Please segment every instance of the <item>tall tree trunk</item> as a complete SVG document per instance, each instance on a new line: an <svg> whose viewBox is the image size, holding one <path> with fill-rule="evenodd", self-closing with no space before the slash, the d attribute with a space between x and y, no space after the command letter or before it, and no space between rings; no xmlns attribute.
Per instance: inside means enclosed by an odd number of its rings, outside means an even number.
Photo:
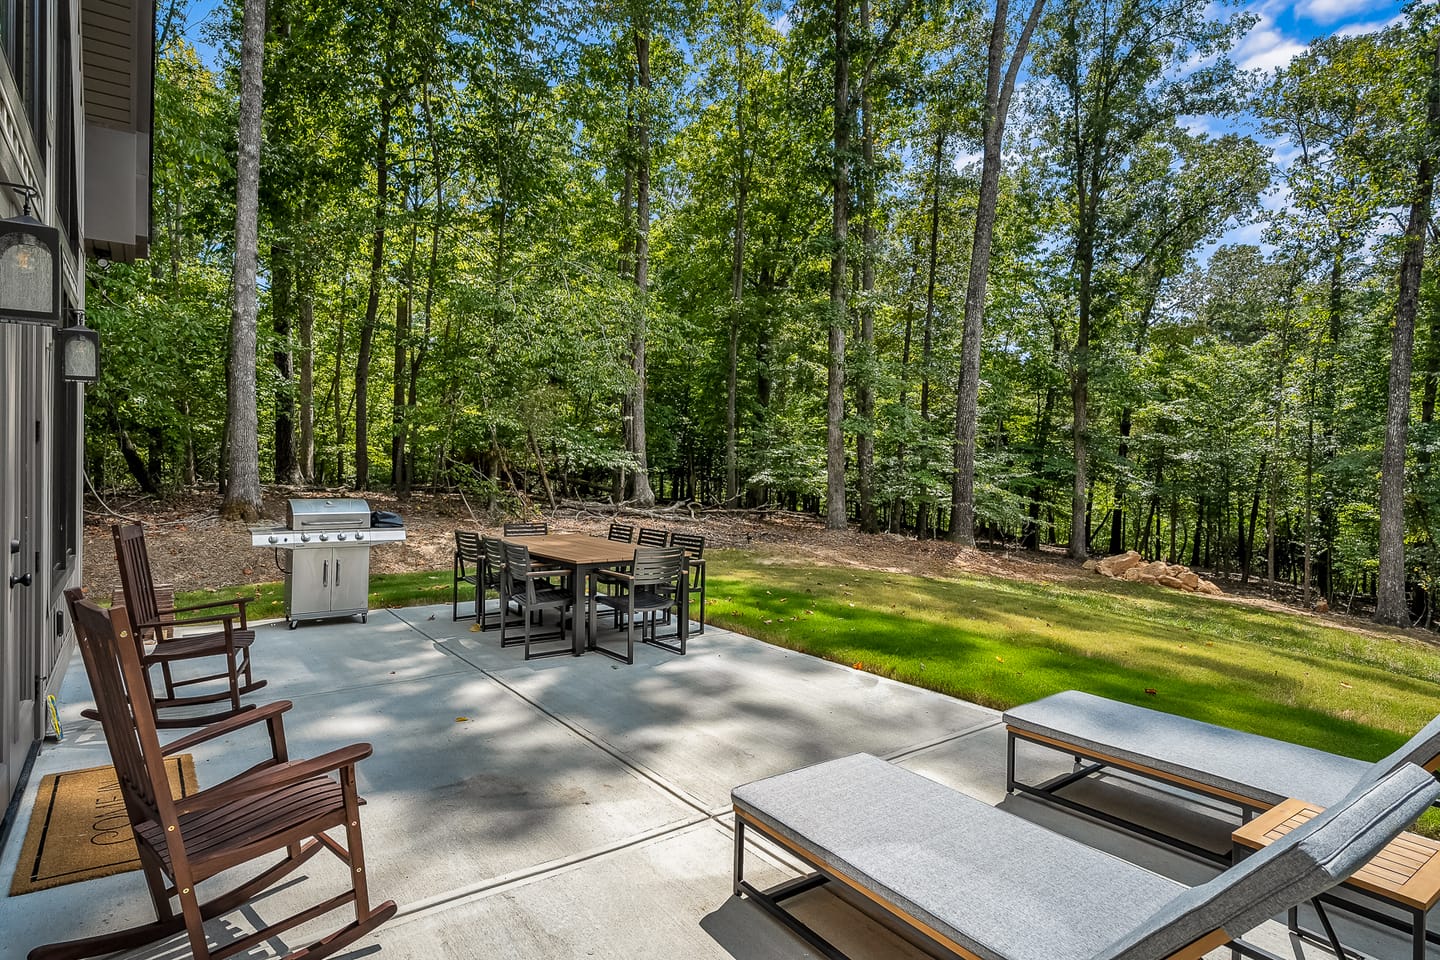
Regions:
<svg viewBox="0 0 1440 960"><path fill-rule="evenodd" d="M369 481L368 421L368 381L374 333L378 315L385 247L385 223L388 193L388 152L391 122L391 105L388 92L381 96L380 104L381 122L376 141L375 167L376 187L369 284L365 317L362 325L356 364L354 401L355 413L355 436L356 488L366 491Z"/></svg>
<svg viewBox="0 0 1440 960"><path fill-rule="evenodd" d="M295 454L294 433L295 409L295 385L293 379L293 357L291 341L292 319L295 306L295 276L291 250L286 246L276 243L272 248L272 323L275 339L272 360L276 369L273 476L276 483L293 484L299 482L299 472Z"/></svg>
<svg viewBox="0 0 1440 960"><path fill-rule="evenodd" d="M391 441L392 487L398 494L407 494L409 490L408 466L406 460L407 427L405 398L408 367L408 347L411 331L411 272L407 264L403 286L396 296L392 376L392 434Z"/></svg>
<svg viewBox="0 0 1440 960"><path fill-rule="evenodd" d="M876 60L872 56L867 63L862 81L860 103L863 171L861 179L862 240L860 332L861 376L857 393L857 412L859 423L856 439L858 514L862 532L877 533L874 498L874 422L876 358L875 349L873 298L876 278L875 253L877 243L875 146L876 132L870 88ZM860 0L860 27L862 35L868 37L871 29L870 0Z"/></svg>
<svg viewBox="0 0 1440 960"><path fill-rule="evenodd" d="M302 276L300 283L300 299L299 310L300 344L299 401L300 420L299 469L302 482L309 484L314 482L315 467L314 462L315 447L314 424L314 299L312 282Z"/></svg>
<svg viewBox="0 0 1440 960"><path fill-rule="evenodd" d="M727 360L725 499L727 506L736 507L739 499L737 422L738 394L738 355L740 326L743 317L744 265L746 238L746 209L749 173L745 118L745 18L746 4L738 2L735 42L736 73L735 78L735 115L737 146L735 207L731 267L731 299L729 317Z"/></svg>
<svg viewBox="0 0 1440 960"><path fill-rule="evenodd" d="M955 474L952 483L950 540L964 546L975 546L974 491L978 402L984 315L993 233L997 207L1002 142L1013 88L1031 37L1046 0L1035 0L1002 77L1001 70L1008 27L1008 0L997 0L987 57L986 103L982 119L982 169L964 310L960 372L957 387L954 451Z"/></svg>
<svg viewBox="0 0 1440 960"><path fill-rule="evenodd" d="M238 134L235 247L227 412L229 424L226 494L220 510L222 518L252 522L259 519L261 504L256 386L258 198L263 92L263 67L265 28L265 0L244 0L242 16L241 87Z"/></svg>
<svg viewBox="0 0 1440 960"><path fill-rule="evenodd" d="M1089 348L1092 317L1094 250L1094 223L1083 213L1085 206L1082 200L1082 222L1079 229L1076 257L1079 273L1077 335L1074 349L1072 379L1072 432L1074 451L1074 472L1072 494L1072 510L1069 555L1075 559L1085 559L1088 555L1087 537L1088 531L1087 503L1088 479L1088 455L1087 446L1088 412Z"/></svg>
<svg viewBox="0 0 1440 960"><path fill-rule="evenodd" d="M829 529L844 529L847 525L845 451L843 431L845 371L845 350L848 284L846 250L848 239L849 203L850 102L850 73L851 57L849 35L850 0L835 0L833 28L834 40L834 149L832 173L832 244L828 338L826 462L827 485L826 524Z"/></svg>
<svg viewBox="0 0 1440 960"><path fill-rule="evenodd" d="M647 507L654 504L655 498L649 479L646 431L646 404L647 382L646 355L649 259L650 201L652 91L650 64L650 25L646 19L635 27L635 44L638 84L642 104L637 121L636 196L636 235L635 280L638 297L638 306L632 338L632 367L635 381L631 393L629 430L630 450L635 462L632 483L632 498L638 506Z"/></svg>
<svg viewBox="0 0 1440 960"><path fill-rule="evenodd" d="M1414 332L1435 175L1433 159L1440 136L1440 34L1437 34L1429 91L1426 128L1418 152L1415 189L1404 239L1390 367L1386 430L1382 463L1376 622L1408 626L1409 616L1406 601L1404 486L1407 433L1410 412L1411 370Z"/></svg>

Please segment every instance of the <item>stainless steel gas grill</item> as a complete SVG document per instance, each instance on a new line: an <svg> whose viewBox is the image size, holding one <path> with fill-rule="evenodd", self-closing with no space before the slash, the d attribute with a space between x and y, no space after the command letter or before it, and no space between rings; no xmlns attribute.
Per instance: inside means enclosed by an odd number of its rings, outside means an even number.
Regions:
<svg viewBox="0 0 1440 960"><path fill-rule="evenodd" d="M286 527L252 527L252 546L274 547L278 566L281 550L289 552L289 563L280 567L285 572L284 589L285 616L292 630L300 621L360 615L364 623L368 614L369 551L372 544L404 541L405 529L397 526L372 526L372 514L366 501L352 498L288 500Z"/></svg>

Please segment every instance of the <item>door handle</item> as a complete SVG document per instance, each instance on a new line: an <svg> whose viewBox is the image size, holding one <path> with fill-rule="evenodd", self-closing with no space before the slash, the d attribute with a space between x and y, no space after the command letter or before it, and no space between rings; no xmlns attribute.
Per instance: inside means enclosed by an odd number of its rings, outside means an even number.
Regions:
<svg viewBox="0 0 1440 960"><path fill-rule="evenodd" d="M329 561L327 560L322 563L322 587L328 587L329 585L328 575L329 569Z"/></svg>
<svg viewBox="0 0 1440 960"><path fill-rule="evenodd" d="M12 589L17 586L21 586L30 587L33 582L33 574L28 572L21 576L9 576L9 584Z"/></svg>
<svg viewBox="0 0 1440 960"><path fill-rule="evenodd" d="M341 582L341 563L338 557L335 561L335 586L338 588Z"/></svg>

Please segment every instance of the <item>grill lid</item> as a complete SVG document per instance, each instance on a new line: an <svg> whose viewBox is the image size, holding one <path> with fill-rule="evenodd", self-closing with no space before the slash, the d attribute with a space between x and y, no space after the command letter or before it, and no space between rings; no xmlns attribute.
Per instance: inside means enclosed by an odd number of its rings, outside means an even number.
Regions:
<svg viewBox="0 0 1440 960"><path fill-rule="evenodd" d="M287 507L287 522L291 530L334 529L368 529L370 525L370 509L366 500L352 498L307 498L289 500Z"/></svg>

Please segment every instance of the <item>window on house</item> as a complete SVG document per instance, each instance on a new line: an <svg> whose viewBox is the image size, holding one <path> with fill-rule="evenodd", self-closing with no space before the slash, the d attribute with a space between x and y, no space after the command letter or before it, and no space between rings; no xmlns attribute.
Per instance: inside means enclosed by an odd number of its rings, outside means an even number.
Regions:
<svg viewBox="0 0 1440 960"><path fill-rule="evenodd" d="M44 134L46 73L47 4L41 0L0 0L0 44L13 81L20 94L24 114L28 120L41 160L45 159L46 139Z"/></svg>
<svg viewBox="0 0 1440 960"><path fill-rule="evenodd" d="M78 550L79 524L78 503L80 478L79 469L80 443L80 393L83 385L63 379L60 351L55 349L53 439L53 454L55 471L52 498L53 567L61 573L74 567ZM73 313L67 309L65 325L74 325Z"/></svg>

